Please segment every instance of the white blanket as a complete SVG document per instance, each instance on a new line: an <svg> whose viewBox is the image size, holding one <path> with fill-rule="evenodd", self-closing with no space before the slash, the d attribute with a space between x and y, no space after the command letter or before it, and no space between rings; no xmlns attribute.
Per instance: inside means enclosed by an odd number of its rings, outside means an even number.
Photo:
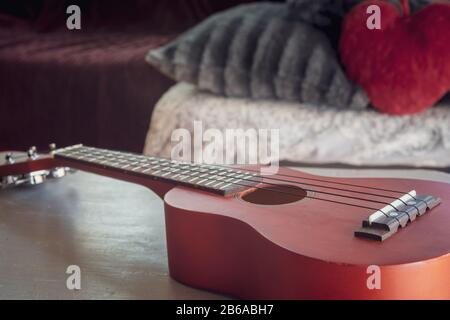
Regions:
<svg viewBox="0 0 450 320"><path fill-rule="evenodd" d="M433 107L421 115L396 117L383 114L373 110L356 111L310 106L304 104L276 101L259 101L244 99L221 97L199 91L190 85L181 83L174 86L160 99L155 108L147 136L144 150L145 154L170 157L172 148L176 143L171 141L171 133L178 128L185 128L192 132L194 120L202 121L204 128L216 128L220 130L240 128L245 130L249 128L280 129L280 160L306 164L323 164L338 163L356 165L397 165L439 167L450 167L450 104Z"/></svg>

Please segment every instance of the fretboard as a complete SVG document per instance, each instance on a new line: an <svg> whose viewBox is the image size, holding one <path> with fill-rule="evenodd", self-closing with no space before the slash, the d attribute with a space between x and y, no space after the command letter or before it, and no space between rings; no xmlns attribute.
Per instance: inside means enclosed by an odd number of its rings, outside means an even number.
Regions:
<svg viewBox="0 0 450 320"><path fill-rule="evenodd" d="M184 162L135 154L96 148L80 145L76 145L54 151L54 157L68 161L80 162L88 165L121 172L126 174L142 176L151 179L160 180L177 185L182 185L192 187L222 195L226 195L236 193L250 188L258 184L260 180L255 172L248 172L228 167Z"/></svg>

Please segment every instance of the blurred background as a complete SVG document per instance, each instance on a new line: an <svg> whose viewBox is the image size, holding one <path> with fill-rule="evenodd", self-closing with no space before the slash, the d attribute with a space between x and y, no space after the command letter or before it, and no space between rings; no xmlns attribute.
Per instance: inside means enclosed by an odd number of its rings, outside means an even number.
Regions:
<svg viewBox="0 0 450 320"><path fill-rule="evenodd" d="M143 60L149 50L163 44L212 14L248 0L133 0L127 1L107 0L77 1L41 0L1 0L0 8L0 149L23 149L33 145L45 148L51 141L60 146L82 142L88 145L138 152L142 150L154 104L174 82L154 69ZM82 29L70 31L66 27L66 8L72 4L80 5Z"/></svg>
<svg viewBox="0 0 450 320"><path fill-rule="evenodd" d="M280 129L279 160L288 164L331 166L341 165L386 167L391 166L434 168L447 170L450 166L450 99L445 97L449 76L450 47L440 40L448 38L449 6L439 7L430 23L417 22L413 31L403 34L405 50L395 41L391 56L378 55L373 52L386 52L385 48L372 51L371 46L383 45L383 41L372 41L373 32L366 29L366 9L352 10L363 0L300 0L260 1L238 0L147 0L113 1L1 0L0 5L0 150L24 150L34 144L41 151L54 141L60 147L80 143L98 147L170 157L173 146L170 135L178 128L186 128L192 133L194 120L202 121L205 129ZM398 8L398 17L402 17L402 5L410 5L413 13L436 4L431 0L385 0ZM69 30L66 25L69 5L78 5L81 12L81 30ZM375 76L364 83L358 81L357 75L375 74L385 69L383 82ZM361 30L343 30L343 23L355 11L354 24ZM390 109L382 108L374 102L380 97L394 106ZM347 65L363 61L350 72ZM378 90L369 90L380 83L386 85ZM343 34L348 43L342 51ZM416 64L427 57L429 63ZM389 31L383 37L389 40Z"/></svg>

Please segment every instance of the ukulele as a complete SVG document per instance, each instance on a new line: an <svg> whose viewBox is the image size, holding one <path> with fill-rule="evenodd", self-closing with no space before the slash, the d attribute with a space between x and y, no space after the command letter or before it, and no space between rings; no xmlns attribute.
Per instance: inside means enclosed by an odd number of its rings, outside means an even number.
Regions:
<svg viewBox="0 0 450 320"><path fill-rule="evenodd" d="M54 150L47 155L38 155L32 150L26 158L16 159L10 155L0 166L1 181L14 181L35 172L60 172L61 168L73 168L144 185L159 195L164 202L169 271L172 278L189 286L224 293L238 298L251 299L450 299L450 184L421 180L368 178L336 178L317 176L281 167L276 175L260 176L258 167L233 167L190 163L77 145Z"/></svg>

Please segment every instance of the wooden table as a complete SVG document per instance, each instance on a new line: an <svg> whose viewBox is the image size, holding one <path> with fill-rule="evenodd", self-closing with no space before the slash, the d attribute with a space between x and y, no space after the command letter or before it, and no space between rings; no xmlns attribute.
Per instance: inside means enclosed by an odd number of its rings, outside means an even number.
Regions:
<svg viewBox="0 0 450 320"><path fill-rule="evenodd" d="M82 172L78 172L60 180L50 181L38 186L0 190L0 299L210 299L227 298L223 296L191 288L170 279L168 273L162 200L150 191L140 186ZM415 170L382 170L307 169L306 171L318 174L342 176L381 176L423 178L450 182L450 175L433 171ZM81 270L81 290L67 290L66 285L66 270L69 265L78 265Z"/></svg>

